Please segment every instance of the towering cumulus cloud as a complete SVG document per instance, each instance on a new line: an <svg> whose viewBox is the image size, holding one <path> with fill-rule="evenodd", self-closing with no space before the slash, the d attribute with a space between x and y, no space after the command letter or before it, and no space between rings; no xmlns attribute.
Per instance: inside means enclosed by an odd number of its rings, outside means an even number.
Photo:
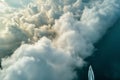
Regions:
<svg viewBox="0 0 120 80"><path fill-rule="evenodd" d="M1 33L0 40L0 57L2 60L1 64L2 66L2 70L0 70L0 80L72 80L77 78L78 77L76 73L75 68L80 68L85 64L84 59L85 58L91 55L94 50L94 48L93 44L99 39L100 39L107 29L113 25L119 17L120 15L120 1L118 0L34 0L36 1L30 0L27 3L27 0L18 0L22 3L20 4L14 0L4 0L7 6L7 8L4 13L4 14L5 15L0 17L0 35Z"/></svg>

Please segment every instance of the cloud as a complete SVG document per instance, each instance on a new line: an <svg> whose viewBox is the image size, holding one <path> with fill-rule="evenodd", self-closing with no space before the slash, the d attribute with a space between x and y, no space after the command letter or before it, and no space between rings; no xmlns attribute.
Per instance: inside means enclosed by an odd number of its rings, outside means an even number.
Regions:
<svg viewBox="0 0 120 80"><path fill-rule="evenodd" d="M27 37L25 33L15 24L7 24L10 26L5 27L5 29L0 32L1 36L0 37L0 58L5 57L5 56L11 54L19 45L20 47L21 42L23 41L27 41Z"/></svg>
<svg viewBox="0 0 120 80"><path fill-rule="evenodd" d="M18 1L14 0L3 0L7 5L11 7L18 8L23 7L27 5L34 0L16 0Z"/></svg>
<svg viewBox="0 0 120 80"><path fill-rule="evenodd" d="M11 57L12 58L5 59L2 64L4 68L1 72L6 74L1 75L4 76L3 80L22 80L20 79L27 80L40 80L44 79L49 80L47 79L56 80L71 80L76 76L74 72L73 73L74 67L75 66L69 66L73 64L74 60L71 55L66 54L63 52L53 47L50 40L44 37L43 38L34 44L33 45L27 44L22 45L19 49L17 49ZM62 76L61 78L59 77Z"/></svg>
<svg viewBox="0 0 120 80"><path fill-rule="evenodd" d="M13 9L8 16L6 13L4 18L3 16L3 23L1 23L2 29L1 35L0 38L0 45L4 45L5 46L0 46L0 48L2 52L0 54L3 59L2 60L2 68L3 68L0 72L0 79L3 80L58 80L72 80L77 77L75 69L77 67L81 68L85 63L83 59L91 55L94 50L94 48L93 44L97 42L104 34L106 30L114 24L119 17L120 7L120 1L114 0L108 1L110 0L103 0L99 1L95 0L94 2L91 0L87 2L86 1L78 0L44 0L38 0L33 3L31 3L24 9L18 9L20 10ZM8 56L8 53L12 55L4 59L4 56ZM6 1L6 2L11 4L11 3ZM20 43L25 42L22 44Z"/></svg>

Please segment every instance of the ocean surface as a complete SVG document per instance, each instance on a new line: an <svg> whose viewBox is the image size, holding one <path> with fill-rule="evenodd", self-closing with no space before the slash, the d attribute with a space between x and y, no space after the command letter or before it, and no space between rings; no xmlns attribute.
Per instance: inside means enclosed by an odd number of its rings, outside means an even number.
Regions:
<svg viewBox="0 0 120 80"><path fill-rule="evenodd" d="M106 33L95 45L96 47L96 51L95 51L93 56L92 56L87 59L86 59L92 66L94 71L95 79L96 80L120 80L120 20L116 22Z"/></svg>

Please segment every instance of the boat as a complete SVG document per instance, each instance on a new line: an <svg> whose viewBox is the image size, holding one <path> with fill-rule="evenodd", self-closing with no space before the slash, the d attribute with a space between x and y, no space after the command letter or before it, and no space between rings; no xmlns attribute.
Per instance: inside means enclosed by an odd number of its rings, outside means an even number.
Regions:
<svg viewBox="0 0 120 80"><path fill-rule="evenodd" d="M95 80L94 73L91 65L90 64L88 71L88 80Z"/></svg>

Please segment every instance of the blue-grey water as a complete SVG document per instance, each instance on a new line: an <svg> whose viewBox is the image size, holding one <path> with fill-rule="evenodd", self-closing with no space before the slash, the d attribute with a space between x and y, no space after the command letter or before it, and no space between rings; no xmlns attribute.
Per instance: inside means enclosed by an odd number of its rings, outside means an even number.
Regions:
<svg viewBox="0 0 120 80"><path fill-rule="evenodd" d="M112 28L110 28L100 41L97 41L99 42L95 44L96 49L97 49L94 53L94 55L87 59L89 63L93 66L93 68L95 75L95 80L120 80L120 20L118 21L114 24Z"/></svg>

